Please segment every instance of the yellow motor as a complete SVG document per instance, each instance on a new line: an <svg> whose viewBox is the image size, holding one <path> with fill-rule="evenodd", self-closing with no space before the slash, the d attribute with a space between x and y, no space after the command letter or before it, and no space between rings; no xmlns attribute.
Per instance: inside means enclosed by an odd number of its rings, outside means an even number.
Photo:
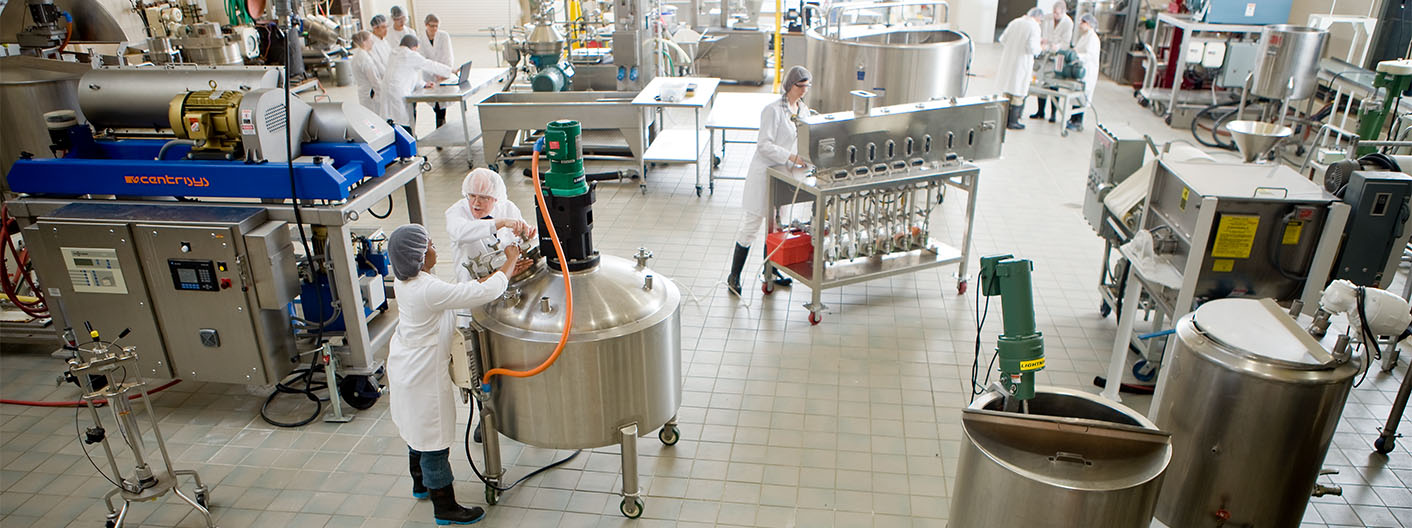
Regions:
<svg viewBox="0 0 1412 528"><path fill-rule="evenodd" d="M243 96L242 92L231 90L216 90L212 82L213 89L189 92L175 96L169 105L169 119L171 127L178 138L195 140L200 143L191 149L191 156L198 158L222 158L231 159L237 157L242 145L242 140L238 112Z"/></svg>

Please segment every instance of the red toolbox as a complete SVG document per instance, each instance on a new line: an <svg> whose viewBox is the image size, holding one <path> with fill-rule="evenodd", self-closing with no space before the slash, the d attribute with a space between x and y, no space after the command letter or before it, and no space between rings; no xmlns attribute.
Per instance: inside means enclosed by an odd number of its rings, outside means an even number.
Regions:
<svg viewBox="0 0 1412 528"><path fill-rule="evenodd" d="M786 266L809 261L812 257L813 247L810 235L802 231L778 231L767 234L766 241L766 250L771 256L771 260L777 265Z"/></svg>

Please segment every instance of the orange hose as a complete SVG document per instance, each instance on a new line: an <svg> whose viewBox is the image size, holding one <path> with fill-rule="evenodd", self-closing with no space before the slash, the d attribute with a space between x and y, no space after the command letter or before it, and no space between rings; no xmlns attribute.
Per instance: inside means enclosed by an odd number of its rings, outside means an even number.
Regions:
<svg viewBox="0 0 1412 528"><path fill-rule="evenodd" d="M573 320L573 296L569 272L567 268L568 262L563 252L546 203L543 196L538 168L539 153L537 149L533 154L531 171L533 178L538 206L546 219L545 223L557 256L561 264L564 280L564 288L567 301L564 327L557 345L553 352L543 363L528 371L518 371L502 368L495 368L485 372L482 378L482 384L487 385L491 377L497 375L503 375L520 378L532 377L544 371L555 362L561 354L567 343Z"/></svg>

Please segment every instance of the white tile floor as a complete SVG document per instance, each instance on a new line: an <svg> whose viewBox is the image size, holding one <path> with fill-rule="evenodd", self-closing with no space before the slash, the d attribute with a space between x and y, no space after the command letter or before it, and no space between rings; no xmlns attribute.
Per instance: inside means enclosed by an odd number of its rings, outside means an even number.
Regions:
<svg viewBox="0 0 1412 528"><path fill-rule="evenodd" d="M627 256L641 245L655 251L654 268L701 297L682 306L684 389L680 444L667 449L650 437L640 442L646 513L634 522L618 515L619 463L615 447L590 451L504 495L483 526L945 526L953 493L961 408L967 404L976 294L957 296L951 267L827 291L823 298L832 308L820 326L809 326L803 307L808 291L798 286L762 299L757 288L746 288L749 307L722 294L743 185L737 181L720 182L714 195L696 198L688 166L652 171L646 196L632 183L599 185L595 238L601 252ZM229 385L182 383L154 398L172 453L180 467L197 469L213 488L211 499L221 527L430 527L430 504L410 498L404 448L382 402L345 425L317 423L298 429L277 429L262 422L257 413L265 392ZM1080 217L1091 133L1059 137L1057 125L1029 121L1031 129L1009 135L1003 159L983 162L974 255L1006 251L1035 261L1035 304L1049 362L1040 383L1097 391L1090 381L1105 368L1115 324L1099 316L1095 286L1102 244ZM100 497L109 486L89 464L75 439L71 410L0 405L0 527L100 526L104 516ZM1316 499L1306 515L1306 526L1412 526L1412 453L1402 446L1388 458L1372 453L1370 446L1405 368L1390 376L1373 372L1348 403L1325 465L1338 468L1345 496ZM39 351L7 346L0 364L0 396L18 399L68 400L76 391L52 383L62 364ZM1158 141L1185 138L1133 103L1129 89L1106 82L1098 88L1098 118L1148 132ZM440 213L456 195L466 154L461 148L430 153L436 169L425 176L431 232L443 233ZM198 516L170 497L132 508L133 526L201 526ZM512 477L565 454L507 442L504 452ZM461 452L452 456L461 501L480 505L481 490ZM989 92L996 49L980 45L972 94ZM721 171L739 174L748 159L749 147L731 146ZM510 177L510 195L528 212L532 188L523 178ZM954 204L936 228L959 230ZM296 396L279 406L289 412L308 412ZM389 226L406 219L400 202ZM992 347L996 327L988 325L985 349ZM1129 398L1128 403L1145 411L1145 398Z"/></svg>

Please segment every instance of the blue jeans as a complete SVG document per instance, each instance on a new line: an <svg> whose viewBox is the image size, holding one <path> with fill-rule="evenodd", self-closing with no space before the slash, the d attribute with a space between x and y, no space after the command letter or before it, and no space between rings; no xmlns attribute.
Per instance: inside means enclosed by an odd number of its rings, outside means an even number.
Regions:
<svg viewBox="0 0 1412 528"><path fill-rule="evenodd" d="M409 447L409 456L416 454L420 455L420 465L422 469L422 484L429 489L440 489L451 485L454 477L449 462L449 448L436 451L419 452Z"/></svg>

